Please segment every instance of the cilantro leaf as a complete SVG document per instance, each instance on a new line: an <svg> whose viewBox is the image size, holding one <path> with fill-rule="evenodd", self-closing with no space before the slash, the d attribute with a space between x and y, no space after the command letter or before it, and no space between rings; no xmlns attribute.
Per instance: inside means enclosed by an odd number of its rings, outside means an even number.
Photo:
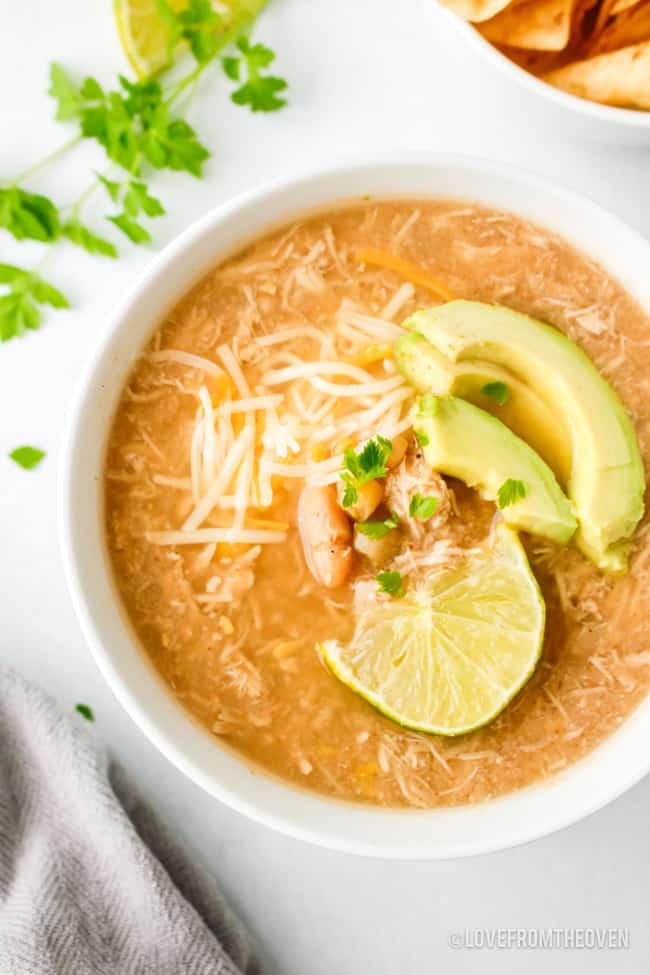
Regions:
<svg viewBox="0 0 650 975"><path fill-rule="evenodd" d="M40 327L41 315L37 307L22 293L10 293L0 296L0 341L6 341L12 338L21 336L28 330L35 330Z"/></svg>
<svg viewBox="0 0 650 975"><path fill-rule="evenodd" d="M389 517L381 521L371 521L359 522L356 527L363 534L369 538L378 540L383 538L391 531L398 527L399 523L399 518L394 512Z"/></svg>
<svg viewBox="0 0 650 975"><path fill-rule="evenodd" d="M26 470L34 469L42 460L45 456L45 452L32 446L25 445L15 448L8 456L18 465Z"/></svg>
<svg viewBox="0 0 650 975"><path fill-rule="evenodd" d="M0 283L8 286L8 292L0 296L0 341L6 341L12 338L21 336L28 330L35 330L40 327L41 315L38 304L48 304L56 308L68 308L68 302L62 293L37 274L11 265L3 264L0 267Z"/></svg>
<svg viewBox="0 0 650 975"><path fill-rule="evenodd" d="M69 307L69 303L65 297L60 291L36 274L30 275L29 292L35 301L40 304L47 304L55 308L60 309Z"/></svg>
<svg viewBox="0 0 650 975"><path fill-rule="evenodd" d="M44 242L51 242L59 236L60 230L59 216L56 206L47 197L26 191L16 186L0 189L0 226L10 232L16 239L20 240L28 238Z"/></svg>
<svg viewBox="0 0 650 975"><path fill-rule="evenodd" d="M265 75L261 72L273 62L275 55L271 49L260 43L252 45L247 37L241 36L237 42L237 47L241 54L240 58L232 57L221 60L224 71L231 80L240 80L242 64L246 71L246 80L231 94L231 100L238 105L248 105L253 112L270 112L278 110L287 104L286 99L278 97L279 93L285 91L288 86L286 80L272 75Z"/></svg>
<svg viewBox="0 0 650 975"><path fill-rule="evenodd" d="M29 277L30 272L16 266L7 264L0 264L0 284L11 284L15 282L24 280L25 278Z"/></svg>
<svg viewBox="0 0 650 975"><path fill-rule="evenodd" d="M119 76L119 88L108 92L92 77L86 78L76 95L77 100L74 115L78 118L82 136L100 142L109 158L134 176L139 176L143 158L156 168L168 168L187 171L200 177L202 163L210 154L200 143L194 130L184 119L173 116L160 84L155 78L133 83L123 76ZM70 92L74 87L68 77L64 83L59 72L55 71L57 93L64 84L69 106ZM119 184L101 178L112 198L117 198Z"/></svg>
<svg viewBox="0 0 650 975"><path fill-rule="evenodd" d="M374 439L369 440L358 454L351 448L346 449L344 453L344 466L359 484L378 478L384 477L387 473L386 461L392 450L392 442L384 437L379 436Z"/></svg>
<svg viewBox="0 0 650 975"><path fill-rule="evenodd" d="M414 434L419 445L423 447L427 446L430 442L428 436L422 431L414 429Z"/></svg>
<svg viewBox="0 0 650 975"><path fill-rule="evenodd" d="M341 503L343 508L349 508L358 501L358 491L353 477L349 474L343 473L341 477L345 484L345 487Z"/></svg>
<svg viewBox="0 0 650 975"><path fill-rule="evenodd" d="M220 35L223 30L223 21L218 12L214 9L210 0L190 0L183 10L176 12L166 0L157 0L157 7L160 18L168 30L168 58L171 63L176 46L182 41L187 42L198 64L205 64L213 59L222 45Z"/></svg>
<svg viewBox="0 0 650 975"><path fill-rule="evenodd" d="M86 77L81 86L79 93L84 100L89 101L98 101L105 98L105 93L101 85L93 77Z"/></svg>
<svg viewBox="0 0 650 975"><path fill-rule="evenodd" d="M97 177L107 191L112 201L117 202L119 198L121 189L121 184L115 181L111 181L101 174L97 173Z"/></svg>
<svg viewBox="0 0 650 975"><path fill-rule="evenodd" d="M231 81L239 81L240 77L240 64L241 60L239 57L231 56L224 56L221 60L222 67L225 74Z"/></svg>
<svg viewBox="0 0 650 975"><path fill-rule="evenodd" d="M90 722L94 722L94 714L90 706L82 703L75 704L75 711L77 712L87 720Z"/></svg>
<svg viewBox="0 0 650 975"><path fill-rule="evenodd" d="M47 92L58 102L55 118L60 121L67 121L78 117L83 100L73 82L60 64L52 63L50 67L50 87Z"/></svg>
<svg viewBox="0 0 650 975"><path fill-rule="evenodd" d="M498 491L498 508L503 509L526 497L527 493L526 485L523 481L508 478L501 486Z"/></svg>
<svg viewBox="0 0 650 975"><path fill-rule="evenodd" d="M482 388L482 393L500 406L504 405L508 402L510 394L509 389L506 383L501 381L496 381L485 384Z"/></svg>
<svg viewBox="0 0 650 975"><path fill-rule="evenodd" d="M131 181L125 194L123 201L124 210L131 216L135 216L141 211L151 218L165 214L165 210L160 201L148 193L148 188L144 182L135 181Z"/></svg>
<svg viewBox="0 0 650 975"><path fill-rule="evenodd" d="M142 150L149 163L156 168L168 168L179 171L187 171L198 178L202 175L202 164L211 154L199 141L194 130L185 120L178 118L170 120L166 106L162 106L156 112L150 124L143 134L142 143Z"/></svg>
<svg viewBox="0 0 650 975"><path fill-rule="evenodd" d="M405 589L401 573L397 571L382 571L375 577L378 584L379 592L386 593L396 598L402 598L405 594Z"/></svg>
<svg viewBox="0 0 650 975"><path fill-rule="evenodd" d="M109 241L95 234L76 219L65 222L62 228L62 233L66 237L74 244L84 249L89 253L114 258L118 257L118 252L115 246Z"/></svg>
<svg viewBox="0 0 650 975"><path fill-rule="evenodd" d="M130 217L126 212L106 218L110 221L135 244L139 244L147 242L151 239L149 232L145 228Z"/></svg>
<svg viewBox="0 0 650 975"><path fill-rule="evenodd" d="M438 497L434 496L424 496L416 492L411 498L409 505L409 515L420 520L430 519L436 510L439 503Z"/></svg>

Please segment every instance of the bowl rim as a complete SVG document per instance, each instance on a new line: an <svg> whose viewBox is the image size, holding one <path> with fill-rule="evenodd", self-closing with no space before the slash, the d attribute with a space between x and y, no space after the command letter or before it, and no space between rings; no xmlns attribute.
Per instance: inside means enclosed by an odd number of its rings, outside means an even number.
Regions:
<svg viewBox="0 0 650 975"><path fill-rule="evenodd" d="M379 858L423 861L489 853L529 842L577 822L621 795L650 771L650 754L643 746L650 731L650 697L640 704L619 728L587 756L550 779L480 804L422 810L384 809L343 802L303 791L264 775L255 776L241 759L227 758L228 751L199 731L146 663L148 697L141 693L141 675L130 672L146 666L134 635L129 633L129 678L125 677L114 646L115 640L98 626L99 602L88 579L88 540L96 530L104 548L99 503L93 508L96 524L78 513L92 487L74 476L84 454L84 435L102 390L112 382L115 396L121 391L127 372L123 368L116 382L107 371L114 361L114 343L129 332L129 319L138 303L152 298L153 290L163 282L168 269L185 256L186 263L207 233L214 235L228 223L279 199L285 222L320 205L293 206L294 196L306 192L318 197L320 187L341 181L365 186L368 180L396 180L405 172L426 175L435 185L435 176L451 172L477 184L476 201L483 200L485 182L490 178L515 192L537 193L542 198L597 220L617 240L617 252L623 242L650 264L650 246L640 234L584 197L517 167L469 157L428 152L370 154L367 159L341 162L282 177L242 193L204 214L155 256L113 311L83 370L68 416L59 468L59 538L65 575L81 631L103 676L130 717L151 742L175 767L208 793L239 812L286 835L336 850ZM378 198L413 196L472 198L466 191L447 193L432 186L429 192L387 190L373 193ZM99 572L111 593L113 616L121 614L105 562ZM192 747L199 749L204 738L215 761L206 762L182 740L192 737ZM211 267L238 248L221 247L215 236ZM247 234L243 241L262 234L278 220L260 218L256 232ZM237 766L236 788L224 780L229 760ZM362 194L362 188L338 193L339 202ZM175 288L176 301L192 285L186 281ZM323 195L319 209L335 205L334 198ZM108 432L111 416L103 416L104 433ZM650 312L650 291L642 301ZM599 769L595 775L592 768L597 753ZM636 292L619 273L625 287ZM213 772L218 753L220 769ZM194 271L194 281L204 272Z"/></svg>
<svg viewBox="0 0 650 975"><path fill-rule="evenodd" d="M581 98L552 85L524 69L510 59L480 34L473 24L466 21L449 9L439 0L422 0L451 21L460 34L486 58L518 84L569 111L575 112L601 123L612 123L631 129L650 132L650 111L606 105Z"/></svg>

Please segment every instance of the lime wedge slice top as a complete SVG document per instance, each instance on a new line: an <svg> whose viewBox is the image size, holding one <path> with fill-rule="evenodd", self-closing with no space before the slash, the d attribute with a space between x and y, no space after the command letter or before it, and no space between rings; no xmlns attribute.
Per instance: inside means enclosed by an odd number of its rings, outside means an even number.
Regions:
<svg viewBox="0 0 650 975"><path fill-rule="evenodd" d="M452 736L475 730L495 718L532 675L542 649L546 606L517 534L503 524L498 525L489 542L408 589L404 597L375 604L358 618L353 639L346 645L327 640L318 647L329 667L338 678L391 719L408 728L429 733Z"/></svg>

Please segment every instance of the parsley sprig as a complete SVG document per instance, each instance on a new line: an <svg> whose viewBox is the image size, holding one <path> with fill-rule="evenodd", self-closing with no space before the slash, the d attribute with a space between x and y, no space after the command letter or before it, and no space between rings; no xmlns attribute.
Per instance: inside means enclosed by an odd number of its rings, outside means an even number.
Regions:
<svg viewBox="0 0 650 975"><path fill-rule="evenodd" d="M499 508L503 509L526 497L527 493L527 489L525 481L508 478L501 486L498 491L497 498Z"/></svg>
<svg viewBox="0 0 650 975"><path fill-rule="evenodd" d="M357 528L362 534L371 539L380 540L384 538L387 534L399 526L399 519L396 513L392 512L386 519L373 521L369 520L357 523Z"/></svg>
<svg viewBox="0 0 650 975"><path fill-rule="evenodd" d="M382 571L375 577L378 584L378 588L379 592L385 593L396 598L402 598L406 592L405 586L400 572L396 571Z"/></svg>
<svg viewBox="0 0 650 975"><path fill-rule="evenodd" d="M439 501L438 497L432 495L425 496L418 493L414 493L410 500L409 507L409 515L414 518L421 520L426 520L432 517L438 507Z"/></svg>
<svg viewBox="0 0 650 975"><path fill-rule="evenodd" d="M248 105L253 112L266 112L278 110L286 105L286 100L277 95L287 89L287 83L284 79L271 75L263 75L262 71L269 66L275 58L274 52L262 44L251 45L247 37L242 37L236 42L239 56L223 57L222 64L224 71L231 80L238 81L242 80L242 71L246 71L246 80L231 94L231 100L238 105Z"/></svg>
<svg viewBox="0 0 650 975"><path fill-rule="evenodd" d="M181 94L193 88L209 65L217 64L236 86L231 95L232 101L255 112L275 112L287 103L278 93L286 91L287 82L267 72L276 55L262 43L251 44L247 33L267 0L247 0L236 14L216 11L211 0L188 0L183 10L174 10L167 0L157 0L158 14L168 33L168 57L170 67L180 53L188 50L195 62L187 72L169 85L157 77L134 82L120 74L115 85L107 88L90 75L78 83L59 63L51 64L49 93L56 102L56 119L75 130L64 144L16 178L0 182L0 227L20 241L31 240L52 245L64 239L94 255L115 259L119 253L114 242L82 221L82 208L99 187L104 189L108 205L107 221L134 244L144 244L152 238L147 222L165 214L164 204L151 192L149 182L157 170L188 173L199 179L210 153L179 107ZM41 326L41 306L68 307L67 299L35 271L3 264L0 280L0 338L3 342ZM23 185L48 164L85 140L99 145L109 168L96 174L75 202L66 206Z"/></svg>
<svg viewBox="0 0 650 975"><path fill-rule="evenodd" d="M392 451L393 447L391 440L379 435L368 441L360 452L355 452L353 448L347 448L344 452L344 472L340 475L345 484L345 489L341 505L345 508L351 507L358 499L358 486L371 480L383 477L387 474L386 462Z"/></svg>
<svg viewBox="0 0 650 975"><path fill-rule="evenodd" d="M34 330L40 327L42 315L41 310L44 304L59 309L68 307L68 303L63 294L35 271L28 271L14 265L0 264L0 285L5 286L6 292L0 296L0 341L6 341L12 338L22 336L27 330Z"/></svg>

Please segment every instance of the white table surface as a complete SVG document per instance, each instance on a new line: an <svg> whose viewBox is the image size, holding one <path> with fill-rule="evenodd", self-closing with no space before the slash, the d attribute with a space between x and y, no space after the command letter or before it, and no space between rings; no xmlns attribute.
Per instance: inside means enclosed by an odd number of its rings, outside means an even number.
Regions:
<svg viewBox="0 0 650 975"><path fill-rule="evenodd" d="M201 182L184 175L165 175L154 182L170 213L157 223L155 245L140 250L125 244L121 261L98 260L63 246L48 265L48 274L74 302L74 311L50 316L42 331L0 347L0 659L49 688L68 710L79 700L94 707L98 731L139 781L143 791L217 878L236 909L256 933L266 972L288 975L425 975L436 972L548 972L642 972L650 960L648 869L650 805L650 778L589 820L552 837L503 853L464 861L418 864L370 861L309 847L249 822L199 791L153 749L119 706L97 670L77 626L61 570L56 527L57 460L72 389L114 303L161 246L212 205L253 184L342 155L377 149L439 148L518 163L582 191L650 236L650 151L589 146L570 141L489 69L455 44L455 37L434 28L417 0L273 0L257 32L279 52L278 67L291 81L291 107L274 116L253 116L229 104L226 85L214 76L193 103L191 119L215 153ZM108 82L125 65L115 34L109 0L9 0L2 4L2 56L0 60L0 148L2 176L12 176L60 142L62 134L46 94L48 61L58 59L75 73L91 72ZM629 927L631 948L620 952L532 951L452 951L446 943L450 932L465 927ZM84 146L32 183L64 201L74 199L101 158L93 146ZM37 471L25 474L5 457L19 443L41 445L48 457ZM0 261L38 262L42 247L16 244L4 233L0 239Z"/></svg>

